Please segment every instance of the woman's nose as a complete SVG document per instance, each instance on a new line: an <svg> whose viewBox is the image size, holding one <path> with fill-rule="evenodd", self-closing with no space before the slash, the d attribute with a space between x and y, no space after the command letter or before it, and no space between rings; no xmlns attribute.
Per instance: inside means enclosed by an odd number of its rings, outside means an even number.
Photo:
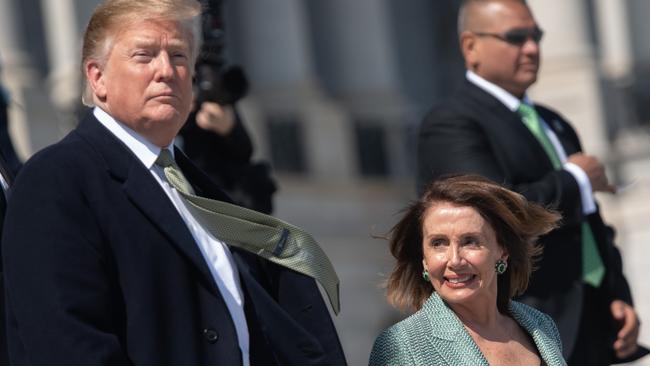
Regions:
<svg viewBox="0 0 650 366"><path fill-rule="evenodd" d="M459 247L454 245L449 246L448 255L448 262L449 266L457 266L461 264L462 260L462 255L461 251Z"/></svg>

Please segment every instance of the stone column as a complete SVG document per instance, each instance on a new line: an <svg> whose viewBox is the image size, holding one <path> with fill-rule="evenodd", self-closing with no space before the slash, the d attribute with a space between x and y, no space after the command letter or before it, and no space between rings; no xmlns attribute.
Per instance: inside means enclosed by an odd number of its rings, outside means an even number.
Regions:
<svg viewBox="0 0 650 366"><path fill-rule="evenodd" d="M631 50L629 20L625 2L620 0L596 0L595 5L597 26L600 39L600 57L602 69L605 75L611 79L621 79L629 77L631 72L633 55Z"/></svg>
<svg viewBox="0 0 650 366"><path fill-rule="evenodd" d="M23 159L31 154L32 148L28 115L33 106L32 99L27 97L26 91L37 84L37 73L33 66L27 48L22 26L19 0L5 0L0 2L0 66L2 70L2 83L10 93L11 99L9 106L9 130L17 154Z"/></svg>
<svg viewBox="0 0 650 366"><path fill-rule="evenodd" d="M318 72L323 78L328 91L339 100L355 119L379 125L383 128L385 135L386 158L390 173L396 176L403 176L408 173L405 164L406 158L404 117L409 106L401 93L400 65L397 55L396 36L389 2L370 0L329 0L325 1L308 2L316 46ZM356 160L356 156L350 157Z"/></svg>
<svg viewBox="0 0 650 366"><path fill-rule="evenodd" d="M349 179L353 173L348 122L347 114L324 97L314 71L311 39L306 10L306 2L299 0L278 0L263 2L252 0L238 0L237 9L239 18L238 39L242 42L237 46L241 53L242 61L253 85L251 99L256 102L263 113L254 113L250 115L295 115L303 125L305 156L309 172L316 179L332 180ZM262 121L248 121L252 128L263 130ZM253 134L264 135L258 131Z"/></svg>
<svg viewBox="0 0 650 366"><path fill-rule="evenodd" d="M32 67L25 45L25 40L21 24L22 17L20 11L19 0L5 0L0 2L0 66L3 72L3 81L12 89L16 85L27 84L33 81L35 77L35 73Z"/></svg>
<svg viewBox="0 0 650 366"><path fill-rule="evenodd" d="M548 0L531 0L529 3L539 24L546 32L542 45L542 69L537 83L531 90L531 97L556 109L572 123L580 135L585 151L606 161L609 152L605 132L604 117L598 73L598 66L594 58L595 53L590 43L585 16L587 12L582 1Z"/></svg>
<svg viewBox="0 0 650 366"><path fill-rule="evenodd" d="M50 93L53 103L61 110L73 111L79 102L81 93L80 87L81 79L81 73L79 63L80 57L81 39L75 7L75 0L40 0L43 10L46 40L48 45L48 53L50 64L50 72L48 76L48 80L50 87Z"/></svg>

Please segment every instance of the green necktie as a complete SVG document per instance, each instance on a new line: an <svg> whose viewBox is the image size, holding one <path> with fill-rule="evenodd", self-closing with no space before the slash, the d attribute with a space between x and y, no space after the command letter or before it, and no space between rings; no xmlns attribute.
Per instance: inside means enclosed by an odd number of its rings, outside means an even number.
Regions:
<svg viewBox="0 0 650 366"><path fill-rule="evenodd" d="M582 270L583 281L597 288L601 283L605 273L604 265L598 251L596 242L592 231L588 222L584 221L581 226L582 232ZM521 102L517 111L528 128L537 139L545 150L555 169L562 169L562 164L556 151L544 130L537 113L533 107Z"/></svg>
<svg viewBox="0 0 650 366"><path fill-rule="evenodd" d="M335 271L327 256L310 234L299 228L283 221L267 215L231 204L194 195L190 185L176 164L169 150L163 149L156 161L157 165L163 167L165 175L168 181L181 195L192 213L213 236L229 244L246 250L275 263L313 278L321 284L328 296L331 306L336 314L340 312L339 289L339 280Z"/></svg>

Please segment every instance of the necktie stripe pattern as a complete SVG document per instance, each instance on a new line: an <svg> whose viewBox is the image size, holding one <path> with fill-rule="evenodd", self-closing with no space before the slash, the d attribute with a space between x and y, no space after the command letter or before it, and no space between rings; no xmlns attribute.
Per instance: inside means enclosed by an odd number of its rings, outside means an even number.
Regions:
<svg viewBox="0 0 650 366"><path fill-rule="evenodd" d="M605 272L605 267L598 251L596 242L589 224L586 221L581 224L582 238L582 275L585 282L597 288L602 282ZM534 108L522 102L517 111L528 128L540 143L551 161L555 169L562 169L562 164L556 151L544 130L538 115Z"/></svg>
<svg viewBox="0 0 650 366"><path fill-rule="evenodd" d="M178 167L167 149L163 149L155 164L163 167L167 180L184 198L193 214L213 236L229 244L246 250L275 263L313 278L323 286L333 309L336 314L340 313L339 280L333 267L327 256L312 236L300 228L268 215L228 203L194 195L188 182Z"/></svg>

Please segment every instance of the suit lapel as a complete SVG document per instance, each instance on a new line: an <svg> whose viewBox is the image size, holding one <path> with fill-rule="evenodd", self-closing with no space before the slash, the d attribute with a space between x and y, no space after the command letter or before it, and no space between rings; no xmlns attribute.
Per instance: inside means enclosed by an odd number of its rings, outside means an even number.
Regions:
<svg viewBox="0 0 650 366"><path fill-rule="evenodd" d="M518 114L510 110L500 101L493 96L466 80L461 88L460 92L464 99L468 101L467 107L472 110L472 115L479 121L487 121L486 126L490 131L490 135L496 135L501 136L498 143L503 144L505 140L509 146L506 146L512 151L516 151L520 158L526 161L533 161L537 164L542 163L546 169L550 170L554 169L552 163L541 144L528 128L524 124ZM524 157L526 153L533 155L528 158Z"/></svg>
<svg viewBox="0 0 650 366"><path fill-rule="evenodd" d="M206 263L196 243L181 217L160 186L152 176L148 169L143 165L121 141L114 136L90 114L80 125L77 129L78 133L92 144L104 159L109 173L115 180L122 183L122 187L125 193L133 203L146 216L150 219L151 223L165 235L169 240L194 266L199 272L203 281L211 292L218 296L219 292Z"/></svg>
<svg viewBox="0 0 650 366"><path fill-rule="evenodd" d="M446 305L435 291L423 306L422 310L425 314L428 320L428 329L424 335L437 353L445 360L447 365L489 366L486 360L478 347L455 314Z"/></svg>
<svg viewBox="0 0 650 366"><path fill-rule="evenodd" d="M554 133L562 146L567 157L568 156L581 150L579 143L575 138L574 132L570 126L569 126L556 115L550 113L542 107L536 106L536 110L540 116Z"/></svg>
<svg viewBox="0 0 650 366"><path fill-rule="evenodd" d="M204 281L209 284L211 291L215 294L219 293L206 262L195 241L181 217L162 189L147 170L134 159L133 163L123 186L125 192L131 200L171 242L184 256L192 262L202 275Z"/></svg>
<svg viewBox="0 0 650 366"><path fill-rule="evenodd" d="M247 301L257 318L257 323L264 334L266 340L280 364L303 365L307 366L326 365L330 364L325 351L319 341L297 322L284 310L280 306L277 302L264 288L255 277L256 275L245 257L253 255L239 248L231 248L247 297Z"/></svg>

